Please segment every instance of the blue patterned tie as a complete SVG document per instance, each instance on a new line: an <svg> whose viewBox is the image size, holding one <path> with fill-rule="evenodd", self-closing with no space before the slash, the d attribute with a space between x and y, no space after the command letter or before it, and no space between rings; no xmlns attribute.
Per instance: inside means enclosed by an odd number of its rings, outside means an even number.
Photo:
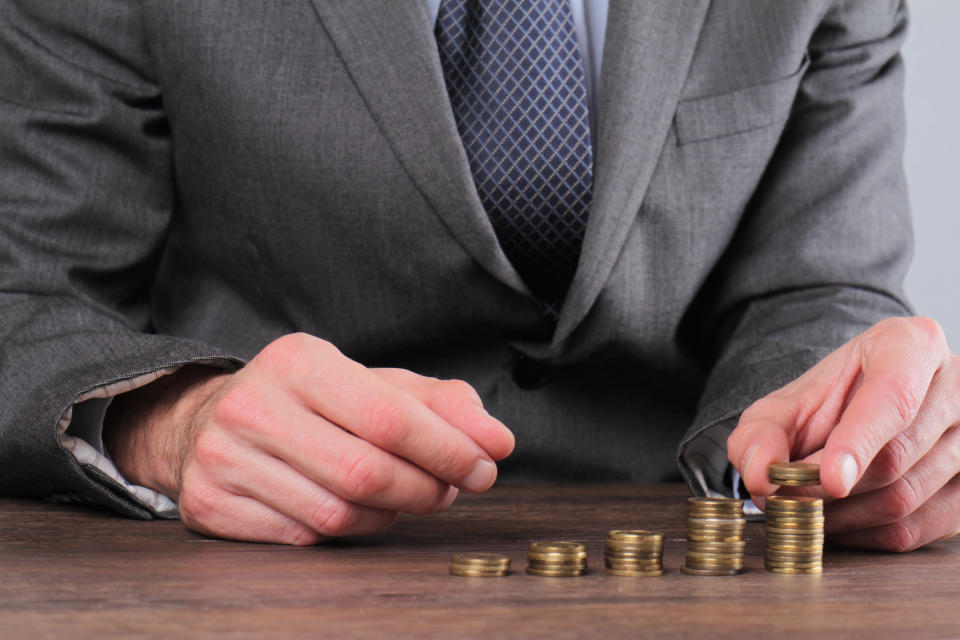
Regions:
<svg viewBox="0 0 960 640"><path fill-rule="evenodd" d="M506 255L534 293L546 303L548 313L555 316L575 272L586 225L592 193L592 159L585 80L569 0L522 0L512 1L444 0L437 19L436 36L451 104L479 194Z"/></svg>

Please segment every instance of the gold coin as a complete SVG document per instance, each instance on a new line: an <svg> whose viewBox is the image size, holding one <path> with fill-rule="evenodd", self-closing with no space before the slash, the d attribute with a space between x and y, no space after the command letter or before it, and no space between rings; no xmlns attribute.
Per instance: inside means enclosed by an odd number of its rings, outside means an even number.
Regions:
<svg viewBox="0 0 960 640"><path fill-rule="evenodd" d="M769 534L799 538L823 537L824 533L823 528L811 529L806 529L773 527L767 526L764 533Z"/></svg>
<svg viewBox="0 0 960 640"><path fill-rule="evenodd" d="M687 499L688 507L692 506L699 507L725 507L729 506L742 508L743 504L743 500L723 497L701 497L691 497Z"/></svg>
<svg viewBox="0 0 960 640"><path fill-rule="evenodd" d="M490 577L507 575L511 561L509 557L501 554L475 553L468 554L458 554L453 556L449 570L452 575L475 577Z"/></svg>
<svg viewBox="0 0 960 640"><path fill-rule="evenodd" d="M784 463L773 463L768 466L768 478L772 484L781 484L786 481L789 482L800 482L816 484L820 484L820 468L818 464L799 462L788 462Z"/></svg>
<svg viewBox="0 0 960 640"><path fill-rule="evenodd" d="M509 569L496 569L469 567L464 567L456 565L451 565L449 571L451 575L466 577L498 577L507 575Z"/></svg>
<svg viewBox="0 0 960 640"><path fill-rule="evenodd" d="M743 550L737 549L718 551L704 550L696 548L687 547L685 552L687 556L724 558L731 557L743 557Z"/></svg>
<svg viewBox="0 0 960 640"><path fill-rule="evenodd" d="M587 567L587 562L548 562L548 563L532 560L528 562L528 567L532 567L537 569L574 570L581 570Z"/></svg>
<svg viewBox="0 0 960 640"><path fill-rule="evenodd" d="M501 554L483 553L469 553L465 554L458 554L453 556L452 562L464 565L493 566L498 566L509 565L511 561L510 557Z"/></svg>
<svg viewBox="0 0 960 640"><path fill-rule="evenodd" d="M823 549L823 545L795 545L779 543L777 544L766 544L766 550L772 552L793 554L810 553L815 553L822 554Z"/></svg>
<svg viewBox="0 0 960 640"><path fill-rule="evenodd" d="M659 571L663 569L663 562L652 562L648 564L643 564L628 562L604 562L602 565L608 569L616 569L622 571Z"/></svg>
<svg viewBox="0 0 960 640"><path fill-rule="evenodd" d="M711 533L703 534L696 532L692 532L688 531L686 537L687 541L710 542L739 542L744 540L742 534L724 535L719 535Z"/></svg>
<svg viewBox="0 0 960 640"><path fill-rule="evenodd" d="M796 562L764 558L764 562L765 566L780 568L787 568L804 569L815 568L822 565L822 561L819 560L806 562Z"/></svg>
<svg viewBox="0 0 960 640"><path fill-rule="evenodd" d="M547 577L575 577L583 575L584 571L583 569L570 570L571 569L542 569L528 566L526 570L526 574Z"/></svg>
<svg viewBox="0 0 960 640"><path fill-rule="evenodd" d="M765 551L765 557L777 558L778 559L789 560L797 558L809 558L818 559L822 558L822 549L818 549L811 551L788 550L767 548Z"/></svg>
<svg viewBox="0 0 960 640"><path fill-rule="evenodd" d="M822 524L825 522L825 515L821 512L807 515L797 513L791 514L767 514L766 519L767 523L776 523L783 522L787 523L811 525Z"/></svg>
<svg viewBox="0 0 960 640"><path fill-rule="evenodd" d="M663 550L663 546L657 547L619 546L615 545L605 544L604 548L607 553L640 554L662 554Z"/></svg>
<svg viewBox="0 0 960 640"><path fill-rule="evenodd" d="M608 567L606 571L608 575L627 577L649 577L662 576L664 572L662 568L651 570L638 570L628 569L612 568Z"/></svg>
<svg viewBox="0 0 960 640"><path fill-rule="evenodd" d="M613 541L639 543L662 543L663 537L662 533L645 530L610 530L607 535L607 541Z"/></svg>
<svg viewBox="0 0 960 640"><path fill-rule="evenodd" d="M736 566L742 566L743 562L743 557L726 558L693 557L688 555L683 559L687 565L703 568L721 566L727 567Z"/></svg>
<svg viewBox="0 0 960 640"><path fill-rule="evenodd" d="M739 551L743 551L746 544L744 540L729 542L706 541L691 540L687 542L687 550L692 549L700 551L711 552L715 551L721 553Z"/></svg>
<svg viewBox="0 0 960 640"><path fill-rule="evenodd" d="M820 574L824 571L822 567L806 569L787 568L777 567L765 567L766 570L771 572L783 574Z"/></svg>
<svg viewBox="0 0 960 640"><path fill-rule="evenodd" d="M583 543L567 541L537 541L529 543L528 551L540 553L560 553L564 554L579 553L586 553L586 548Z"/></svg>
<svg viewBox="0 0 960 640"><path fill-rule="evenodd" d="M765 528L770 529L787 529L801 531L821 531L824 527L826 523L822 520L818 522L799 522L787 520L768 520Z"/></svg>
<svg viewBox="0 0 960 640"><path fill-rule="evenodd" d="M776 507L796 509L805 508L811 509L820 507L823 508L823 499L809 496L792 496L772 495L765 498L765 503L768 508L772 506Z"/></svg>
<svg viewBox="0 0 960 640"><path fill-rule="evenodd" d="M743 531L718 532L699 529L687 530L687 538L703 542L734 542L743 540Z"/></svg>
<svg viewBox="0 0 960 640"><path fill-rule="evenodd" d="M681 568L681 572L688 575L707 576L728 576L737 575L740 571L737 569L700 569L689 567L684 564Z"/></svg>
<svg viewBox="0 0 960 640"><path fill-rule="evenodd" d="M638 549L628 548L618 548L607 546L604 547L604 552L608 554L618 554L628 556L658 556L662 555L662 549L646 549L642 548Z"/></svg>
<svg viewBox="0 0 960 640"><path fill-rule="evenodd" d="M725 529L745 526L746 522L745 518L741 516L734 518L687 518L687 526L702 527L721 528Z"/></svg>

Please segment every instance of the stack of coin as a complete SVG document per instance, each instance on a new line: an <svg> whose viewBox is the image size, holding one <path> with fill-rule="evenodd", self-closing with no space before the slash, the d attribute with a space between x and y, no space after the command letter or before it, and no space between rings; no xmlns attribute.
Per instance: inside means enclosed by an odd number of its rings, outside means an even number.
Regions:
<svg viewBox="0 0 960 640"><path fill-rule="evenodd" d="M508 556L498 554L480 553L472 553L468 554L459 554L454 556L451 562L450 571L452 575L471 577L495 577L504 576L509 572L511 561Z"/></svg>
<svg viewBox="0 0 960 640"><path fill-rule="evenodd" d="M766 498L766 546L764 566L769 571L778 573L803 574L822 573L822 555L824 539L824 526L823 503L821 498L778 496L774 495Z"/></svg>
<svg viewBox="0 0 960 640"><path fill-rule="evenodd" d="M532 575L556 577L570 577L582 575L587 567L587 554L585 545L577 542L559 541L531 542L528 549L528 562L527 573Z"/></svg>
<svg viewBox="0 0 960 640"><path fill-rule="evenodd" d="M681 569L685 574L713 576L735 575L742 569L745 544L743 536L746 521L743 512L743 500L720 498L699 498L688 498L687 543L685 562Z"/></svg>
<svg viewBox="0 0 960 640"><path fill-rule="evenodd" d="M768 478L771 484L782 486L812 486L820 484L820 468L817 464L798 462L790 463L772 463L768 468Z"/></svg>
<svg viewBox="0 0 960 640"><path fill-rule="evenodd" d="M663 535L660 533L642 530L613 530L608 533L605 540L605 565L608 574L619 576L658 576L663 575L662 559L663 545Z"/></svg>

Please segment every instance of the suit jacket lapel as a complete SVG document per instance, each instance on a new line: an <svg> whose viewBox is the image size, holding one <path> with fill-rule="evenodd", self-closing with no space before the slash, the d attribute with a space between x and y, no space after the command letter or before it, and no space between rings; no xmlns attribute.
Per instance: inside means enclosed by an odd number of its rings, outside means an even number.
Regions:
<svg viewBox="0 0 960 640"><path fill-rule="evenodd" d="M459 242L486 270L515 290L530 294L501 249L491 224L477 195L468 161L462 146L447 93L435 41L423 0L384 2L380 0L313 0L314 7L383 134L412 179Z"/></svg>
<svg viewBox="0 0 960 640"><path fill-rule="evenodd" d="M609 11L602 65L599 102L599 130L595 163L594 196L578 269L561 312L551 348L556 351L587 314L610 274L643 199L669 128L710 0L666 0L647 2L612 0Z"/></svg>

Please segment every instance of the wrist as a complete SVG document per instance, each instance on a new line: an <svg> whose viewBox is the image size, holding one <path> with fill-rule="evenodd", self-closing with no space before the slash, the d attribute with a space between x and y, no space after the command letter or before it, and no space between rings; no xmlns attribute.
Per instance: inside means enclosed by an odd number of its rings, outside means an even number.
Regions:
<svg viewBox="0 0 960 640"><path fill-rule="evenodd" d="M205 403L232 375L206 366L189 365L152 383L114 398L104 420L103 436L105 445L119 471L131 483L150 488L175 499L179 496L181 468L195 429L196 416Z"/></svg>

